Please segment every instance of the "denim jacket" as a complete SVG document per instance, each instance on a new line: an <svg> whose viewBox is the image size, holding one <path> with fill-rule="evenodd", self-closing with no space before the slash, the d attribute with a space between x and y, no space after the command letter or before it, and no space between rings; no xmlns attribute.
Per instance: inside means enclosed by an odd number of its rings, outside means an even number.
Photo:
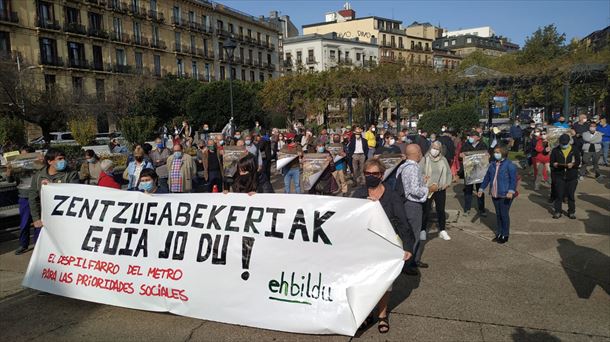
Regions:
<svg viewBox="0 0 610 342"><path fill-rule="evenodd" d="M136 163L137 162L133 161L128 164L127 171L128 189L130 190L136 188L137 188L138 179L136 179L135 175ZM149 169L154 169L153 164L149 161L145 159L143 162L143 168L141 169L151 168Z"/></svg>
<svg viewBox="0 0 610 342"><path fill-rule="evenodd" d="M500 162L500 167L497 178L497 198L506 197L507 193L516 193L517 175L517 170L515 165L509 160L505 159ZM488 185L491 187L495 176L497 162L492 162L489 166L481 186L480 191L484 191Z"/></svg>

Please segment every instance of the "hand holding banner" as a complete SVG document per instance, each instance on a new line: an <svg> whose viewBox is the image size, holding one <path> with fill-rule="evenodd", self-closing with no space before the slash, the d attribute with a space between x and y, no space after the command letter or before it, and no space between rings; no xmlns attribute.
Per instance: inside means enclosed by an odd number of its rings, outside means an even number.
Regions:
<svg viewBox="0 0 610 342"><path fill-rule="evenodd" d="M395 233L379 202L356 199L306 195L260 194L207 194L153 195L75 184L52 184L42 188L42 218L45 225L30 261L23 285L42 291L78 299L150 311L167 311L175 314L216 321L291 332L323 334L334 333L352 335L401 271L403 252Z"/></svg>

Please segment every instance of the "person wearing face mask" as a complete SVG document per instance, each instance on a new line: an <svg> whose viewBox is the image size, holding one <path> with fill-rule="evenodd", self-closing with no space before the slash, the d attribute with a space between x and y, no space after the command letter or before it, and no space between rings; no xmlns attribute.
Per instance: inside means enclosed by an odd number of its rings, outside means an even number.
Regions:
<svg viewBox="0 0 610 342"><path fill-rule="evenodd" d="M575 192L578 182L578 171L581 161L580 154L570 142L570 136L566 134L562 134L559 138L559 145L552 150L550 158L552 182L554 191L554 210L553 219L559 219L562 215L562 207L563 199L567 196L568 208L568 215L570 219L576 219L575 212Z"/></svg>
<svg viewBox="0 0 610 342"><path fill-rule="evenodd" d="M511 151L515 152L519 150L523 136L523 131L520 125L520 123L518 119L516 119L513 123L513 124L510 128L509 132L512 143Z"/></svg>
<svg viewBox="0 0 610 342"><path fill-rule="evenodd" d="M263 159L258 147L253 141L251 135L246 135L244 141L245 146L247 151L254 156L256 161L257 161L257 167L259 171L263 171Z"/></svg>
<svg viewBox="0 0 610 342"><path fill-rule="evenodd" d="M363 167L368 155L369 149L368 144L366 140L363 136L362 130L360 127L356 127L353 135L348 145L348 156L351 162L353 172L352 175L354 182L358 185L364 185Z"/></svg>
<svg viewBox="0 0 610 342"><path fill-rule="evenodd" d="M401 154L401 150L400 149L396 144L396 139L391 133L387 132L384 134L383 141L383 145L379 145L375 150L374 152L374 156L378 156L384 154Z"/></svg>
<svg viewBox="0 0 610 342"><path fill-rule="evenodd" d="M531 141L532 135L536 127L536 125L534 121L529 121L529 126L524 129L523 132L523 144L524 152L526 153L530 153L529 148L531 144Z"/></svg>
<svg viewBox="0 0 610 342"><path fill-rule="evenodd" d="M169 149L165 147L161 139L157 138L155 141L155 145L153 149L149 154L149 158L151 161L159 178L158 182L161 189L167 190L168 185L168 179L167 158L169 157L170 153Z"/></svg>
<svg viewBox="0 0 610 342"><path fill-rule="evenodd" d="M510 220L509 211L517 190L517 170L515 165L508 158L508 151L503 147L496 147L494 150L494 161L490 163L482 184L477 196L482 197L485 190L488 186L493 203L495 208L497 221L496 226L496 235L491 241L503 244L509 240Z"/></svg>
<svg viewBox="0 0 610 342"><path fill-rule="evenodd" d="M207 185L206 192L212 192L215 184L219 191L222 191L223 187L223 172L222 174L223 157L219 150L217 145L213 139L209 139L206 147L198 151L197 157L198 161L202 166L202 177Z"/></svg>
<svg viewBox="0 0 610 342"><path fill-rule="evenodd" d="M377 139L375 134L376 130L376 126L375 124L371 124L365 134L364 137L366 139L368 146L368 151L366 156L368 160L369 159L373 157L374 152L377 145Z"/></svg>
<svg viewBox="0 0 610 342"><path fill-rule="evenodd" d="M327 159L328 165L324 170L319 178L309 191L309 194L322 195L332 195L339 190L338 184L333 176L333 174L336 170L332 155L325 148L325 142L318 142L316 145L316 152L320 154L327 154Z"/></svg>
<svg viewBox="0 0 610 342"><path fill-rule="evenodd" d="M599 171L599 159L602 146L602 141L603 137L601 133L597 131L597 125L594 121L589 124L589 130L581 134L583 143L582 148L583 155L582 164L580 170L580 180L582 181L587 173L587 166L592 166L597 180L603 178Z"/></svg>
<svg viewBox="0 0 610 342"><path fill-rule="evenodd" d="M406 152L406 146L409 144L407 134L405 130L401 130L398 134L398 138L395 145L399 148L401 152L400 153L404 155Z"/></svg>
<svg viewBox="0 0 610 342"><path fill-rule="evenodd" d="M160 188L158 185L158 176L153 169L143 169L140 175L138 185L138 190L147 194L161 194L168 192L164 189Z"/></svg>
<svg viewBox="0 0 610 342"><path fill-rule="evenodd" d="M462 160L465 156L465 152L476 151L487 151L488 149L486 144L482 141L479 132L474 131L469 134L466 142L462 146L460 156ZM472 205L473 191L477 191L481 188L481 183L474 184L465 184L464 191L464 216L468 216ZM477 206L480 217L487 217L487 213L485 209L485 203L484 196L482 196L477 198ZM461 170L463 170L463 162L461 165Z"/></svg>
<svg viewBox="0 0 610 342"><path fill-rule="evenodd" d="M101 171L98 183L98 186L107 187L121 190L120 184L115 181L114 176L114 165L113 161L109 159L105 159L100 162Z"/></svg>
<svg viewBox="0 0 610 342"><path fill-rule="evenodd" d="M392 189L387 187L382 183L382 179L385 172L385 167L379 160L371 159L366 162L364 167L365 177L365 186L357 189L352 195L353 198L368 199L372 201L378 201L382 207L396 234L401 238L404 255L403 260L408 261L412 258L415 241L415 237L412 230L409 226L400 195ZM383 334L388 332L390 328L388 317L388 306L392 287L390 287L380 300L377 305L378 331ZM374 321L372 312L362 325L360 331L369 326Z"/></svg>
<svg viewBox="0 0 610 342"><path fill-rule="evenodd" d="M192 181L195 176L196 178L196 165L192 158L189 154L185 154L181 145L173 145L173 154L168 157L167 162L168 171L169 175L168 180L168 188L170 193L187 193L192 191Z"/></svg>
<svg viewBox="0 0 610 342"><path fill-rule="evenodd" d="M558 120L553 124L554 127L565 128L570 128L569 124L566 121L564 116L559 116Z"/></svg>
<svg viewBox="0 0 610 342"><path fill-rule="evenodd" d="M264 173L257 171L257 167L254 155L248 154L238 161L238 171L232 185L232 191L236 193L246 193L250 195L258 193L275 193L269 180ZM227 191L223 192L227 194Z"/></svg>
<svg viewBox="0 0 610 342"><path fill-rule="evenodd" d="M423 177L419 163L422 158L422 154L419 145L415 144L408 144L406 151L406 161L398 168L396 178L396 185L395 189L399 194L403 203L409 229L413 232L415 239L413 250L415 255L406 271L406 275L419 275L417 267L428 268L427 264L421 262L421 253L419 249L420 241L427 239L425 233L421 233L423 214L423 204L426 202L429 192L438 190L437 186L428 187L425 183L427 179Z"/></svg>
<svg viewBox="0 0 610 342"><path fill-rule="evenodd" d="M451 239L445 230L446 222L445 210L446 196L446 190L451 184L452 180L452 176L449 164L443 154L443 145L438 141L431 143L431 148L425 156L420 162L420 166L429 189L429 195L424 206L422 224L422 231L427 233L428 217L431 211L432 205L433 201L436 209L437 223L440 237L446 241Z"/></svg>
<svg viewBox="0 0 610 342"><path fill-rule="evenodd" d="M546 132L542 132L537 129L534 134L534 138L532 140L532 145L531 149L532 153L532 161L534 172L534 186L536 191L539 190L540 184L543 182L548 184L548 171L550 160L550 153L551 149L548 142Z"/></svg>
<svg viewBox="0 0 610 342"><path fill-rule="evenodd" d="M453 129L445 129L439 137L438 136L438 141L442 144L443 148L444 156L451 167L455 156L455 146L454 142L453 135L454 134Z"/></svg>
<svg viewBox="0 0 610 342"><path fill-rule="evenodd" d="M610 149L610 125L607 124L607 117L602 117L598 126L596 130L602 134L602 144L601 142L602 150L602 154L601 152L603 164L605 167L609 166L608 159L608 153Z"/></svg>
<svg viewBox="0 0 610 342"><path fill-rule="evenodd" d="M79 180L85 184L96 185L98 182L100 176L101 170L99 162L99 158L93 150L89 149L85 151L85 161L81 165L79 173Z"/></svg>
<svg viewBox="0 0 610 342"><path fill-rule="evenodd" d="M346 197L348 190L348 185L345 174L346 170L347 161L346 160L346 145L341 143L341 138L339 134L334 134L332 137L334 144L341 144L343 149L337 154L344 157L335 163L335 172L333 172L333 176L337 183L341 193L341 196Z"/></svg>
<svg viewBox="0 0 610 342"><path fill-rule="evenodd" d="M202 130L200 134L200 140L202 140L204 145L206 145L209 138L209 133L210 133L209 129L209 125L206 123L204 123L202 127Z"/></svg>
<svg viewBox="0 0 610 342"><path fill-rule="evenodd" d="M231 141L231 145L236 145L237 141L241 140L242 138L241 131L237 130L234 133Z"/></svg>
<svg viewBox="0 0 610 342"><path fill-rule="evenodd" d="M134 150L133 154L134 158L128 165L123 174L123 178L128 181L127 190L137 190L139 178L140 171L146 168L153 168L153 164L149 161L144 158L144 151L141 146L137 146ZM180 144L176 144L178 145L173 146L180 146Z"/></svg>
<svg viewBox="0 0 610 342"><path fill-rule="evenodd" d="M64 152L54 148L49 148L44 157L44 167L40 170L32 177L32 181L28 199L32 218L35 229L34 234L34 242L36 241L41 229L43 226L41 211L41 199L40 197L42 186L52 183L79 183L79 177L77 172L69 169L67 159L66 161Z"/></svg>

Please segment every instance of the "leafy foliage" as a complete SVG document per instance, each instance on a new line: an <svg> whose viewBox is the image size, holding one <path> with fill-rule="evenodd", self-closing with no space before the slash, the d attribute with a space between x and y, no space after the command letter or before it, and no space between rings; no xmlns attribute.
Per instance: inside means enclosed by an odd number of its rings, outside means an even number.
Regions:
<svg viewBox="0 0 610 342"><path fill-rule="evenodd" d="M97 131L97 123L94 117L90 115L81 115L73 118L68 121L68 126L76 142L82 146L86 146L93 142Z"/></svg>
<svg viewBox="0 0 610 342"><path fill-rule="evenodd" d="M6 145L19 146L25 144L25 131L23 121L13 116L3 115L0 119L0 145Z"/></svg>
<svg viewBox="0 0 610 342"><path fill-rule="evenodd" d="M440 132L441 127L444 125L454 128L457 132L462 132L470 129L479 123L479 115L474 104L469 102L464 103L457 103L447 107L436 110L425 112L418 122L418 127L429 132Z"/></svg>
<svg viewBox="0 0 610 342"><path fill-rule="evenodd" d="M155 134L156 121L154 117L146 116L126 116L120 121L120 125L122 133L126 140L132 144L141 144L148 140L152 139Z"/></svg>

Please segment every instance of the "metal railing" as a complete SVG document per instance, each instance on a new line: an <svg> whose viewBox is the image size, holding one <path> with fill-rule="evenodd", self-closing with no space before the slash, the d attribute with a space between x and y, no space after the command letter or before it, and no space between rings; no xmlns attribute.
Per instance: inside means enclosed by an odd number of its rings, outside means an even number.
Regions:
<svg viewBox="0 0 610 342"><path fill-rule="evenodd" d="M151 40L150 47L158 49L162 49L165 50L167 47L165 41L161 40Z"/></svg>
<svg viewBox="0 0 610 342"><path fill-rule="evenodd" d="M69 59L68 62L68 67L71 68L86 69L90 69L91 67L87 60L85 59Z"/></svg>
<svg viewBox="0 0 610 342"><path fill-rule="evenodd" d="M306 60L306 64L311 65L311 64L315 64L317 63L315 59L315 57L311 58L307 57Z"/></svg>
<svg viewBox="0 0 610 342"><path fill-rule="evenodd" d="M104 39L108 39L109 37L109 36L108 32L102 29L98 28L89 27L88 31L88 35L94 37L102 38Z"/></svg>
<svg viewBox="0 0 610 342"><path fill-rule="evenodd" d="M165 21L163 13L158 11L153 10L149 10L148 13L148 17L152 20L158 21L159 22L163 22Z"/></svg>
<svg viewBox="0 0 610 342"><path fill-rule="evenodd" d="M17 23L19 22L18 12L14 12L4 11L5 12L0 12L0 21L4 22Z"/></svg>
<svg viewBox="0 0 610 342"><path fill-rule="evenodd" d="M58 21L56 20L51 19L39 18L37 21L37 26L40 28L55 30L60 30L61 28Z"/></svg>
<svg viewBox="0 0 610 342"><path fill-rule="evenodd" d="M84 25L77 23L72 22L74 23L65 23L64 26L64 31L66 32L84 35L88 34L87 33L87 31Z"/></svg>
<svg viewBox="0 0 610 342"><path fill-rule="evenodd" d="M39 64L50 66L53 66L62 67L65 65L62 58L57 56L48 57L43 55L42 55L39 60Z"/></svg>

